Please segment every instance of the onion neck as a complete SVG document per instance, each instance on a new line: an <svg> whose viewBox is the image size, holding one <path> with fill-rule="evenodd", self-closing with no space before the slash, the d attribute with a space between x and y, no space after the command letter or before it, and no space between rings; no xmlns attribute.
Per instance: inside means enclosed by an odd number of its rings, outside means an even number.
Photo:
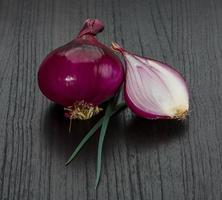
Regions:
<svg viewBox="0 0 222 200"><path fill-rule="evenodd" d="M118 44L114 42L113 41L111 47L114 51L121 52L119 53L124 54L125 50L126 49L124 49Z"/></svg>
<svg viewBox="0 0 222 200"><path fill-rule="evenodd" d="M78 35L77 38L82 38L84 36L94 36L98 34L98 33L103 31L104 27L103 23L100 20L96 19L88 19L84 22L83 26Z"/></svg>

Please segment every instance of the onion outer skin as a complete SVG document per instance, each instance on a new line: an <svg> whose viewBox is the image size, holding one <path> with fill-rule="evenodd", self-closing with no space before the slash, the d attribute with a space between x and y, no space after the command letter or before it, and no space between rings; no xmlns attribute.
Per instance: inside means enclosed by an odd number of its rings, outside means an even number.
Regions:
<svg viewBox="0 0 222 200"><path fill-rule="evenodd" d="M118 57L114 54L112 50L101 43L94 36L103 29L103 27L99 20L88 21L90 20L86 21L83 28L75 39L63 46L56 49L50 53L49 53L40 66L38 73L38 82L41 92L49 99L56 103L66 107L71 106L76 102L83 101L96 106L113 96L121 85L123 81L124 72L122 64ZM99 27L92 27L91 25L99 25ZM89 22L91 27L87 26Z"/></svg>

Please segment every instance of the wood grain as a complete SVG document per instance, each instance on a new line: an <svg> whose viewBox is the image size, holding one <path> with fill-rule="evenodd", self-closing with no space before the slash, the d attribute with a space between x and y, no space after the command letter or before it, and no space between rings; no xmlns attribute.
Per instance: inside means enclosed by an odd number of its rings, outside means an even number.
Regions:
<svg viewBox="0 0 222 200"><path fill-rule="evenodd" d="M1 112L0 123L0 199L5 200L40 200L66 200L70 199L81 200L105 199L112 200L222 200L222 195L222 109L221 105L222 87L222 1L218 0L127 0L112 0L108 1L98 0L65 1L59 0L1 0L0 5L0 108ZM172 65L184 75L189 85L191 96L191 110L189 118L183 123L175 121L151 121L137 118L128 110L112 119L105 142L105 151L103 155L102 177L97 192L94 188L98 135L91 139L75 161L67 167L63 165L74 148L97 119L86 122L75 122L73 133L68 135L68 122L63 116L63 109L53 104L43 97L38 88L36 78L38 67L45 55L53 49L67 42L75 36L79 30L83 21L89 17L102 19L106 26L104 32L99 35L99 39L110 46L111 41L118 41L128 50L166 62Z"/></svg>

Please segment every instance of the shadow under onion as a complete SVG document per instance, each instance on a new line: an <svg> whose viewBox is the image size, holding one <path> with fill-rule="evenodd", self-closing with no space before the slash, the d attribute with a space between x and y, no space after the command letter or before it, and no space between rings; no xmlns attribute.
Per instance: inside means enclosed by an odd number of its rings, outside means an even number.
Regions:
<svg viewBox="0 0 222 200"><path fill-rule="evenodd" d="M168 143L185 135L186 129L188 129L188 120L182 121L184 120L165 120L161 119L155 120L149 120L137 117L130 119L127 124L125 132L125 137L127 141L127 143L131 143L135 144L140 148L149 148L156 147L157 144L164 144Z"/></svg>
<svg viewBox="0 0 222 200"><path fill-rule="evenodd" d="M72 128L70 133L69 130L69 126L70 120L64 117L64 110L62 106L55 104L51 104L45 113L44 119L43 134L44 141L49 145L49 148L53 148L53 152L63 160L65 166L65 162L76 147L80 142L85 135L97 121L101 116L101 114L92 118L92 119L84 121L78 120L72 120ZM87 148L84 147L82 150L83 151L88 148L92 149L94 150L89 151L90 155L88 155L90 157L96 157L96 152L98 140L97 135L88 142ZM86 155L83 157L88 157ZM83 153L81 156L85 154Z"/></svg>
<svg viewBox="0 0 222 200"><path fill-rule="evenodd" d="M112 118L107 131L103 153L103 156L105 156L104 150L108 152L115 147L117 141L125 142L129 145L136 145L140 149L147 150L152 147L156 148L157 143L158 145L165 144L184 136L185 132L188 127L188 120L183 121L179 120L150 120L137 117L133 117L124 124L121 116L124 112ZM72 130L69 134L69 119L65 118L63 107L52 103L46 111L44 116L43 137L44 141L52 150L57 155L53 155L64 161L64 167L66 161L82 139L93 126L103 115L102 113L89 120L84 121L78 120L73 120L72 125ZM98 139L99 134L98 130L82 149L72 163L74 163L78 160L92 159L96 163Z"/></svg>

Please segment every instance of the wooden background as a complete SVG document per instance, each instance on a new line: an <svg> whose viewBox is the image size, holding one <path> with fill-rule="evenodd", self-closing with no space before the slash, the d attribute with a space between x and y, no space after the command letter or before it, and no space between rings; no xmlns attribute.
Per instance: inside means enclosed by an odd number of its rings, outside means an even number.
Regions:
<svg viewBox="0 0 222 200"><path fill-rule="evenodd" d="M216 200L222 200L222 111L221 106L222 84L222 0L143 0L139 1L131 0L35 0L0 0L0 179L0 200L68 200L72 199L77 200L93 199L106 200ZM97 192L94 188L98 134L88 143L75 161L67 167L64 164L74 148L96 120L85 122L74 122L73 134L68 134L68 121L64 119L62 109L48 101L40 92L37 85L37 76L38 66L46 54L55 48L67 42L75 36L81 27L82 22L89 17L103 19L105 26L104 32L99 35L99 39L108 45L113 41L117 41L127 49L171 64L183 74L188 81L191 97L191 109L189 118L183 123L175 121L153 121L137 118L128 110L112 119L106 138L101 180Z"/></svg>

